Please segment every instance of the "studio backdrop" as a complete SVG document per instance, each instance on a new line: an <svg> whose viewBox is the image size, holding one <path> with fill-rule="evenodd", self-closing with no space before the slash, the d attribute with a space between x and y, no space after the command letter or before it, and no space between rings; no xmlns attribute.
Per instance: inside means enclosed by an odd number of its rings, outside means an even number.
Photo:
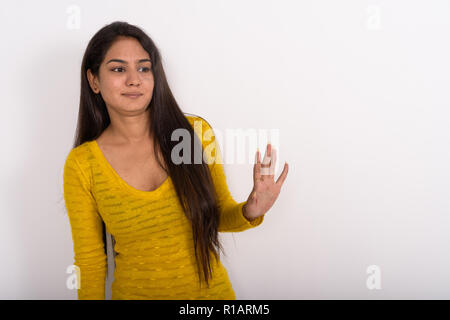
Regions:
<svg viewBox="0 0 450 320"><path fill-rule="evenodd" d="M72 236L63 196L63 174L64 162L73 144L78 114L82 55L90 38L103 26L114 21L124 21L141 27L155 42L161 53L170 88L183 112L202 116L222 137L220 142L228 186L236 202L245 201L252 189L254 152L271 141L278 151L277 179L286 161L289 165L289 173L279 197L260 226L241 232L219 234L227 255L222 257L238 299L450 299L450 293L450 124L450 43L450 1L375 0L241 1L236 0L104 1L10 1L2 3L0 11L2 87L0 127L1 145L0 214L0 299L76 299L76 290L67 285L74 259ZM246 139L237 141L232 135L237 132Z"/></svg>

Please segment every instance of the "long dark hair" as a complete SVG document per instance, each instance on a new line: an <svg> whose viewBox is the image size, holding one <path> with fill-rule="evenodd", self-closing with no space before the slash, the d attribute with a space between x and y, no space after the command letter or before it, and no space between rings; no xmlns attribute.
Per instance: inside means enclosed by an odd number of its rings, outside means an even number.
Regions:
<svg viewBox="0 0 450 320"><path fill-rule="evenodd" d="M109 115L104 101L100 94L96 94L91 90L86 73L89 68L93 74L98 76L99 68L113 42L120 36L131 37L137 39L150 56L154 82L153 96L146 110L149 110L151 136L153 137L155 156L158 162L171 178L181 205L187 217L192 224L194 245L200 286L202 275L209 288L209 278L212 278L211 251L214 255L216 261L220 260L220 253L223 249L218 237L219 214L214 186L208 164L202 159L202 164L194 163L194 152L190 152L191 158L190 164L183 163L174 165L171 160L171 151L178 141L171 141L171 135L174 129L183 128L188 130L191 136L191 150L203 150L201 142L196 135L191 125L179 107L169 87L163 68L160 54L158 49L150 37L142 30L136 26L120 21L116 21L101 28L92 38L88 44L82 60L81 73L81 89L78 119L74 144L74 148L84 143L98 138L110 123ZM165 165L159 160L158 151L162 155ZM103 223L104 239L106 239L105 228Z"/></svg>

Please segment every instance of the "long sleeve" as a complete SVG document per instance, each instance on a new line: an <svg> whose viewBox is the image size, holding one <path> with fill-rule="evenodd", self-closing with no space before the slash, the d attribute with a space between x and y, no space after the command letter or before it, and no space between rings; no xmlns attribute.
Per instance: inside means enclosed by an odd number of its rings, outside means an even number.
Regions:
<svg viewBox="0 0 450 320"><path fill-rule="evenodd" d="M64 198L72 232L75 265L80 268L80 287L78 290L78 300L105 300L105 280L107 268L107 258L104 251L103 230L102 220L97 210L97 206L90 190L90 185L79 164L76 158L76 153L73 148L65 162L63 178L64 190Z"/></svg>
<svg viewBox="0 0 450 320"><path fill-rule="evenodd" d="M206 121L202 119L202 130L203 138L202 143L207 157L211 163L209 165L216 192L220 214L220 219L218 231L221 232L240 232L260 225L264 219L264 215L250 221L245 218L242 211L246 201L237 203L231 195L227 184L219 144L215 138L214 131Z"/></svg>

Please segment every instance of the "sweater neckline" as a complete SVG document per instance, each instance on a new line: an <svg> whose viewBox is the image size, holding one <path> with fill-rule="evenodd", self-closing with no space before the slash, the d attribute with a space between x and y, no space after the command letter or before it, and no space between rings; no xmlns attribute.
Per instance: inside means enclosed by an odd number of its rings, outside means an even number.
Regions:
<svg viewBox="0 0 450 320"><path fill-rule="evenodd" d="M128 184L115 170L110 164L107 160L100 148L95 138L91 143L94 154L100 162L101 165L106 168L111 172L124 188L135 194L143 196L151 196L160 195L163 190L170 181L170 176L168 176L160 186L153 190L147 191L137 189Z"/></svg>

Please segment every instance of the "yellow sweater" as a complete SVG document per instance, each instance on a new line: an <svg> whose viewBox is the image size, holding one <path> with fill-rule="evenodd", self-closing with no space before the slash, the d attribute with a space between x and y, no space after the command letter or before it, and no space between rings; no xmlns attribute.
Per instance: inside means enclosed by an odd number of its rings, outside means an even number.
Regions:
<svg viewBox="0 0 450 320"><path fill-rule="evenodd" d="M115 262L114 281L112 285L112 299L164 299L168 300L187 299L236 299L228 274L221 262L215 264L215 258L210 259L213 266L213 278L208 289L203 280L201 288L198 283L197 266L194 252L192 227L181 208L170 176L154 191L142 191L128 185L114 170L107 161L94 139L72 149L67 157L64 168L64 198L72 232L75 265L80 268L80 287L78 291L78 299L105 299L105 280L107 269L107 259L104 249L102 223L103 219L107 230L115 238ZM237 203L232 197L227 186L220 149L213 136L208 142L205 132L211 128L207 122L199 117L186 116L199 138L203 137L203 148L208 145L213 146L215 151L210 153L216 155L216 161L209 165L218 198L218 202L221 218L218 232L238 232L261 225L265 215L249 222L243 215L242 208L246 201Z"/></svg>

